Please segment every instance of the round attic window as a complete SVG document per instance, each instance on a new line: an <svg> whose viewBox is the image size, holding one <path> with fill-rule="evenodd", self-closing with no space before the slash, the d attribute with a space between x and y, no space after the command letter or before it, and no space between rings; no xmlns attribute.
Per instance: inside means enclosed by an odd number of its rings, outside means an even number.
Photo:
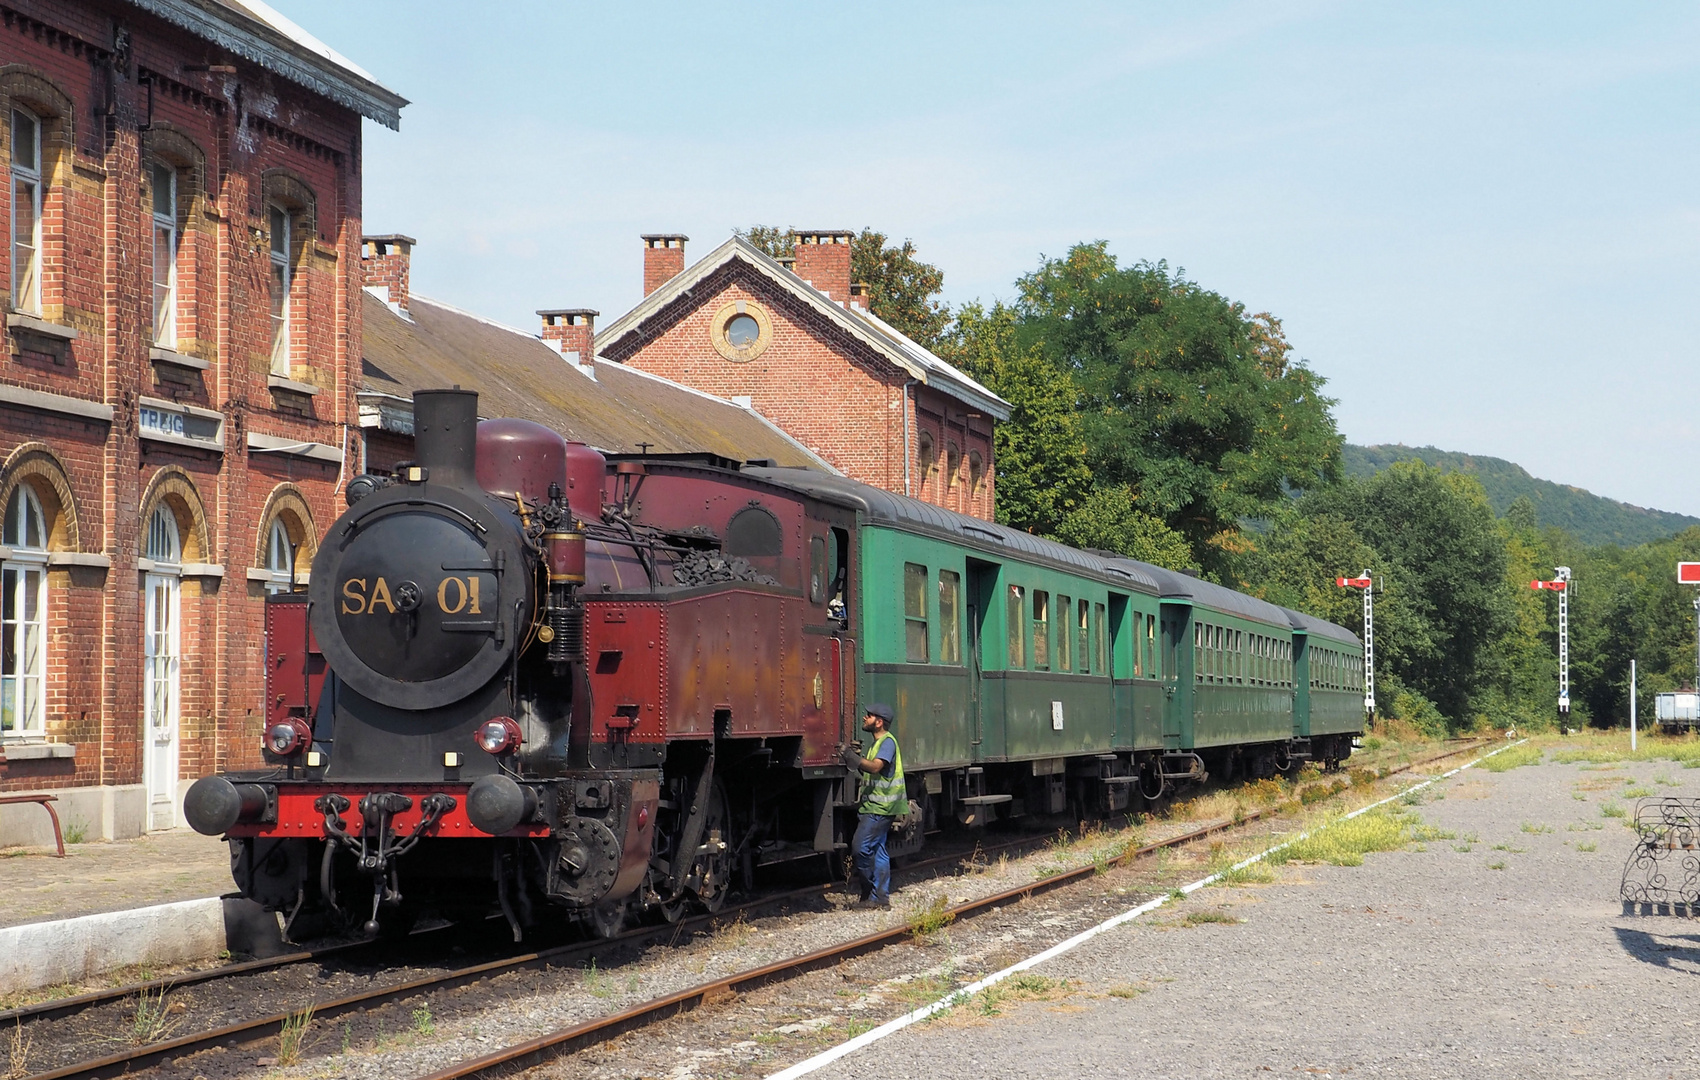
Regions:
<svg viewBox="0 0 1700 1080"><path fill-rule="evenodd" d="M765 307L753 301L741 300L724 305L714 316L710 324L710 336L715 349L726 359L736 362L745 362L759 356L771 343L773 335L771 318Z"/></svg>
<svg viewBox="0 0 1700 1080"><path fill-rule="evenodd" d="M754 318L747 314L735 314L728 322L726 328L726 336L729 344L738 349L746 349L756 343L760 336L760 327Z"/></svg>

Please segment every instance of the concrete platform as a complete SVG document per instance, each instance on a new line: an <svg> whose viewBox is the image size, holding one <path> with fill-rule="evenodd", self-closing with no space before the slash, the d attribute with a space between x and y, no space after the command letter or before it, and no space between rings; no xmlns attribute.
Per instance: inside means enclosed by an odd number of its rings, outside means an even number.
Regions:
<svg viewBox="0 0 1700 1080"><path fill-rule="evenodd" d="M0 927L70 918L195 899L215 898L235 888L230 874L228 848L225 842L184 829L146 835L132 840L67 845L67 859L58 859L51 846L0 848Z"/></svg>
<svg viewBox="0 0 1700 1080"><path fill-rule="evenodd" d="M0 995L86 981L135 964L162 966L214 959L225 950L267 954L267 929L275 936L275 920L248 903L219 898L233 889L226 843L186 830L176 830L125 841L67 844L67 858L57 858L52 847L0 848Z"/></svg>

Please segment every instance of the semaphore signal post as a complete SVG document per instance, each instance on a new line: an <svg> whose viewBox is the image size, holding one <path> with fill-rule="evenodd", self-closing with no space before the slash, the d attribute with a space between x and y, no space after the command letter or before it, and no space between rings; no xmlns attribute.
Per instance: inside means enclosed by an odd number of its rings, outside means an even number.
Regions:
<svg viewBox="0 0 1700 1080"><path fill-rule="evenodd" d="M1364 592L1364 686L1365 690L1364 707L1366 713L1373 716L1375 707L1374 684L1373 577L1367 568L1360 577L1337 577L1336 582L1338 587L1362 588Z"/></svg>
<svg viewBox="0 0 1700 1080"><path fill-rule="evenodd" d="M1700 586L1700 562L1679 562L1677 566L1677 578L1679 584L1683 584ZM1696 614L1696 659L1697 663L1696 686L1700 688L1700 593L1697 593L1694 602Z"/></svg>
<svg viewBox="0 0 1700 1080"><path fill-rule="evenodd" d="M1559 624L1558 628L1559 668L1558 710L1561 720L1569 715L1570 707L1568 664L1568 607L1570 568L1566 566L1555 567L1555 579L1531 581L1530 588L1538 590L1550 590L1559 592Z"/></svg>

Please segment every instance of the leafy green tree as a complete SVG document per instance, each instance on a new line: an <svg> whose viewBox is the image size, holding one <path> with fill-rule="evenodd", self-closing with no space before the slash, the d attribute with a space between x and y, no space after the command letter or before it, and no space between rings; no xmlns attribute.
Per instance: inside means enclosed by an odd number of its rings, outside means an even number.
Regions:
<svg viewBox="0 0 1700 1080"><path fill-rule="evenodd" d="M886 235L866 226L851 239L851 281L867 285L870 311L884 321L929 350L938 346L952 319L948 307L936 299L942 289L943 271L918 259L912 239L893 246ZM757 224L738 233L761 250L777 258L794 256L794 230Z"/></svg>
<svg viewBox="0 0 1700 1080"><path fill-rule="evenodd" d="M1022 347L1017 340L1015 312L998 303L989 310L974 302L959 310L948 339L940 344L946 357L1012 404L1011 418L994 427L996 517L1001 524L1049 536L1066 517L1086 502L1093 481L1086 463L1086 447L1075 405L1076 393L1067 374L1054 369L1035 349Z"/></svg>
<svg viewBox="0 0 1700 1080"><path fill-rule="evenodd" d="M1125 485L1092 488L1082 504L1066 515L1055 530L1054 539L1079 548L1112 551L1130 558L1175 570L1189 569L1193 564L1192 548L1183 536L1168 527L1161 519L1138 509L1133 491Z"/></svg>
<svg viewBox="0 0 1700 1080"><path fill-rule="evenodd" d="M1091 468L1099 484L1130 487L1144 512L1156 514L1187 539L1205 569L1225 572L1242 519L1269 516L1293 491L1326 485L1339 477L1341 439L1329 411L1334 401L1320 393L1325 380L1292 358L1278 320L1269 315L1248 315L1243 306L1190 282L1163 263L1141 262L1123 269L1101 242L1079 245L1018 281L1020 338L1074 381Z"/></svg>
<svg viewBox="0 0 1700 1080"><path fill-rule="evenodd" d="M1400 462L1366 481L1344 483L1306 495L1300 506L1308 514L1331 513L1348 520L1381 559L1369 568L1401 582L1406 605L1427 629L1428 646L1412 650L1394 670L1400 681L1436 704L1454 726L1470 723L1478 697L1494 683L1493 672L1483 664L1488 647L1512 628L1517 616L1507 590L1508 561L1505 538L1478 481L1461 473L1444 473L1420 462ZM1378 648L1396 647L1391 634L1378 633Z"/></svg>

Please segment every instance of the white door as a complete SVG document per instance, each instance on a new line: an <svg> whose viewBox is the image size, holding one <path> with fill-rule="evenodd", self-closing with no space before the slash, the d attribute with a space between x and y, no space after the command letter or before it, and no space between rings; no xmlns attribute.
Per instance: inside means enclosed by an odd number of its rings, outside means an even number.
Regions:
<svg viewBox="0 0 1700 1080"><path fill-rule="evenodd" d="M144 705L144 767L149 830L171 829L176 825L175 797L179 770L179 666L180 580L176 575L148 573L145 578Z"/></svg>

